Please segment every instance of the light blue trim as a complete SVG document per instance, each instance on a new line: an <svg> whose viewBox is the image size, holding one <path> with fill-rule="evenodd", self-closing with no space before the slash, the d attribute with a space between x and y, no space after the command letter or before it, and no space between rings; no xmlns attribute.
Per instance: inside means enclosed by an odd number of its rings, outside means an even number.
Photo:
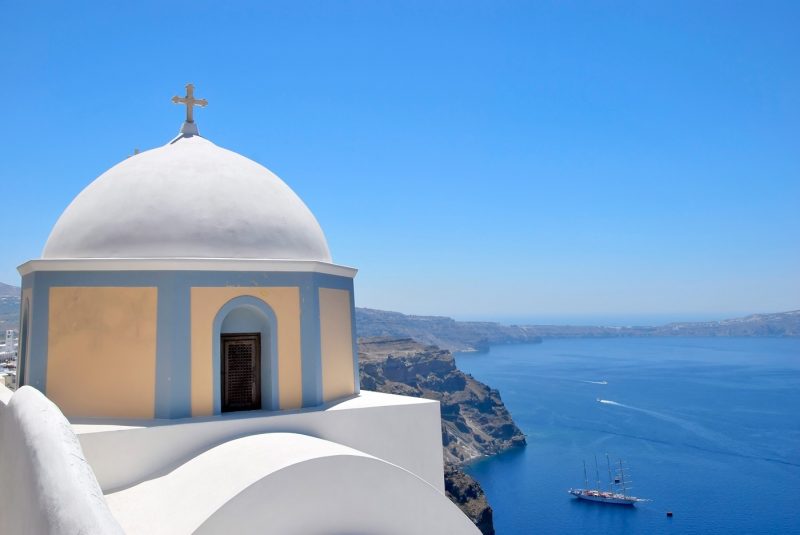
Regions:
<svg viewBox="0 0 800 535"><path fill-rule="evenodd" d="M28 384L46 394L48 358L49 312L49 287L34 285L32 291L31 320L31 336L30 345L28 349L30 357L28 361ZM38 273L34 282L38 282Z"/></svg>
<svg viewBox="0 0 800 535"><path fill-rule="evenodd" d="M339 288L352 288L353 279L334 275L305 272L239 272L167 271L41 271L26 276L24 280L31 276L35 276L35 284L49 286L114 286L135 287L158 286L178 280L187 287L224 287L228 286L245 287L298 287L309 281L316 280L322 287Z"/></svg>
<svg viewBox="0 0 800 535"><path fill-rule="evenodd" d="M220 308L214 319L212 331L212 370L213 384L214 414L221 414L221 342L222 326L225 319L234 310L244 307L252 309L264 316L266 327L261 329L261 359L262 409L269 410L278 410L279 404L278 362L277 342L278 324L276 316L271 307L264 301L254 296L244 295L232 299ZM264 384L269 386L268 395L264 393Z"/></svg>
<svg viewBox="0 0 800 535"><path fill-rule="evenodd" d="M354 394L360 393L360 373L359 364L355 318L355 308L354 293L351 285L350 294L350 306L351 328L351 338L353 349L353 351Z"/></svg>
<svg viewBox="0 0 800 535"><path fill-rule="evenodd" d="M31 273L22 277L21 282L21 288L22 290L31 288L33 286L34 282L35 273Z"/></svg>
<svg viewBox="0 0 800 535"><path fill-rule="evenodd" d="M30 335L30 300L26 298L22 298L21 303L20 322L18 340L18 361L17 386L20 387L26 384L25 377L25 373L27 369L28 353L28 342Z"/></svg>
<svg viewBox="0 0 800 535"><path fill-rule="evenodd" d="M323 403L323 383L321 357L320 318L319 288L317 279L312 279L300 287L301 325L301 341L302 403L303 407L315 406Z"/></svg>
<svg viewBox="0 0 800 535"><path fill-rule="evenodd" d="M156 418L179 418L191 416L191 337L190 314L190 288L180 280L173 277L159 282L157 289L158 293L157 316L157 343L154 412Z"/></svg>
<svg viewBox="0 0 800 535"><path fill-rule="evenodd" d="M33 339L33 334L31 320L31 308L33 293L34 278L35 274L31 273L22 277L21 284L21 304L18 349L18 363L19 367L17 377L17 388L29 383L25 376L28 371L30 359L30 346ZM23 298L24 290L31 290L31 295L28 299Z"/></svg>
<svg viewBox="0 0 800 535"><path fill-rule="evenodd" d="M338 277L322 274L314 274L314 281L318 288L338 289L350 291L352 295L353 289L353 279L342 277Z"/></svg>

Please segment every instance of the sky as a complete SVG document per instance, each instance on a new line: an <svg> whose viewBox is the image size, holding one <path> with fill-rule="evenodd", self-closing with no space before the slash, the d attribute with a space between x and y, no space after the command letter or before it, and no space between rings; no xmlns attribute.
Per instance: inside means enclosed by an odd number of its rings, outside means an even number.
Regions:
<svg viewBox="0 0 800 535"><path fill-rule="evenodd" d="M708 319L800 308L800 15L800 2L672 1L612 2L570 1L358 1L41 3L0 0L0 176L4 246L0 263L0 281L19 285L17 265L39 256L52 227L73 197L99 175L134 151L162 146L178 132L185 111L169 101L191 80L210 106L195 113L202 136L269 167L295 190L315 214L325 232L336 263L357 267L356 305L412 313L507 321L602 321Z"/></svg>

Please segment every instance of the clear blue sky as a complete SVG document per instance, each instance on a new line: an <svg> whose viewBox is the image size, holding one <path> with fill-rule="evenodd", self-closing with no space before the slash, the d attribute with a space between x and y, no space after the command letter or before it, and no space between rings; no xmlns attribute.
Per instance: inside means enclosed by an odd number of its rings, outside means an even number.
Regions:
<svg viewBox="0 0 800 535"><path fill-rule="evenodd" d="M336 262L360 268L356 288L358 305L417 313L447 314L462 318L697 318L800 309L800 2L580 2L376 2L193 2L0 2L1 77L0 146L4 238L0 281L18 284L17 265L39 255L51 228L71 199L94 178L131 153L165 144L180 127L183 110L169 101L190 80L211 104L196 114L202 135L258 161L280 175L308 204L324 228Z"/></svg>

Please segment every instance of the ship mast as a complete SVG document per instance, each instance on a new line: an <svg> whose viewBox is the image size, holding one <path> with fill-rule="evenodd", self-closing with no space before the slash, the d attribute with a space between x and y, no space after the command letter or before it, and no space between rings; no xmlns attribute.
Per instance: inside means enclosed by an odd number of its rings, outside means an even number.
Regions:
<svg viewBox="0 0 800 535"><path fill-rule="evenodd" d="M595 453L594 457L596 468L596 472L597 490L599 491L601 487L601 483L599 474L599 470L597 458L596 454Z"/></svg>
<svg viewBox="0 0 800 535"><path fill-rule="evenodd" d="M619 461L621 482L623 490L623 496L627 496L627 491L625 481L624 472L621 458Z"/></svg>
<svg viewBox="0 0 800 535"><path fill-rule="evenodd" d="M612 473L610 465L610 460L608 452L606 455L607 459L608 472L609 480L609 491L613 493L614 491L613 480Z"/></svg>
<svg viewBox="0 0 800 535"><path fill-rule="evenodd" d="M586 468L586 464L584 459L583 464L584 473L585 483L585 488L589 489L588 488L588 478Z"/></svg>

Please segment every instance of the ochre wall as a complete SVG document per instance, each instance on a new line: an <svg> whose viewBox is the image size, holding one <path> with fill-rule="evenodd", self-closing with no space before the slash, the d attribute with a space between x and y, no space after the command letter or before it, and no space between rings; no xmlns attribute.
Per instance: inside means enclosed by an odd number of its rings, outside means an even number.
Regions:
<svg viewBox="0 0 800 535"><path fill-rule="evenodd" d="M353 346L351 323L350 292L346 290L319 288L320 314L320 330L323 384L323 400L326 401L354 393Z"/></svg>
<svg viewBox="0 0 800 535"><path fill-rule="evenodd" d="M157 314L157 287L52 287L49 293L49 320L46 395L68 416L116 417L129 418L154 418Z"/></svg>
<svg viewBox="0 0 800 535"><path fill-rule="evenodd" d="M253 296L266 302L273 310L277 318L278 384L280 409L300 408L302 403L301 347L300 310L299 287L273 287L265 288L243 287L196 287L191 289L191 399L193 416L212 415L214 408L213 389L214 381L219 379L213 377L213 342L213 323L217 313L229 300L242 296Z"/></svg>

